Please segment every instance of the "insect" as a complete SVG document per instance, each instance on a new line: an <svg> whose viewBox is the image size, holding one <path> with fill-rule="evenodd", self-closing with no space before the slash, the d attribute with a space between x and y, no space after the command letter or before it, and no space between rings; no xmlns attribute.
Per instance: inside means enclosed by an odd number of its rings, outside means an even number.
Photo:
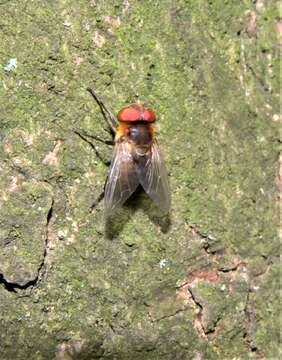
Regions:
<svg viewBox="0 0 282 360"><path fill-rule="evenodd" d="M115 145L108 176L105 184L104 193L105 211L107 216L112 215L117 208L123 205L128 198L133 194L140 184L148 195L165 214L169 213L170 207L170 192L167 172L161 152L156 138L153 124L156 120L156 115L152 109L145 107L143 103L139 101L121 109L116 118L105 106L96 94L93 89L88 89L101 108L115 134L114 143Z"/></svg>

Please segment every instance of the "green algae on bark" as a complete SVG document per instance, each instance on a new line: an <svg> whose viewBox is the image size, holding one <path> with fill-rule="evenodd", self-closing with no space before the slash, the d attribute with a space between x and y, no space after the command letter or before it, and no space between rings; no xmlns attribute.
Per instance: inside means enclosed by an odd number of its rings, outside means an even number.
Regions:
<svg viewBox="0 0 282 360"><path fill-rule="evenodd" d="M238 2L171 0L157 1L65 1L55 2L8 1L0 4L1 17L0 92L1 242L3 246L0 256L2 277L23 287L36 277L46 246L45 240L48 214L52 206L52 218L48 225L48 242L44 273L40 281L24 289L0 286L0 349L2 359L209 359L279 357L279 337L272 321L277 318L279 304L270 295L279 289L277 272L279 245L276 234L278 223L275 180L278 155L279 87L279 41L277 31L278 7L275 1ZM101 113L86 91L92 85L114 113L126 104L138 98L155 109L158 116L158 134L170 173L172 208L170 223L166 223L146 196L138 194L116 215L111 228L105 231L102 202L91 215L88 208L102 191L107 169L90 147L71 131L74 126L109 139ZM99 143L99 150L104 159L110 159L111 149ZM10 59L16 59L16 66L7 67ZM6 242L8 238L18 245L16 249Z"/></svg>

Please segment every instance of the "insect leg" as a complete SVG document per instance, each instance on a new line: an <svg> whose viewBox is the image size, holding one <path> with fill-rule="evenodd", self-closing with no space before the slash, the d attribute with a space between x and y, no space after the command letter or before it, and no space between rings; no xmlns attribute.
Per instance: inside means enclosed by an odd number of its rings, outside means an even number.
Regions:
<svg viewBox="0 0 282 360"><path fill-rule="evenodd" d="M117 120L110 110L108 110L106 106L93 89L89 88L87 88L87 90L93 97L99 106L103 115L111 129L115 134L116 131L116 127L117 129L118 124Z"/></svg>
<svg viewBox="0 0 282 360"><path fill-rule="evenodd" d="M101 138L96 135L90 134L84 130L83 129L73 128L73 132L81 137L83 136L84 137L90 138L103 143L107 145L114 145L114 141L112 140L106 140Z"/></svg>
<svg viewBox="0 0 282 360"><path fill-rule="evenodd" d="M103 200L105 192L104 194L104 189L101 194L97 197L90 207L89 212L93 212L100 202Z"/></svg>
<svg viewBox="0 0 282 360"><path fill-rule="evenodd" d="M83 140L88 143L95 152L96 155L99 159L104 165L109 166L110 162L110 161L104 159L99 152L96 145L93 143L88 139L87 140L87 135L84 134L80 132L76 130L73 130L75 134L76 134Z"/></svg>

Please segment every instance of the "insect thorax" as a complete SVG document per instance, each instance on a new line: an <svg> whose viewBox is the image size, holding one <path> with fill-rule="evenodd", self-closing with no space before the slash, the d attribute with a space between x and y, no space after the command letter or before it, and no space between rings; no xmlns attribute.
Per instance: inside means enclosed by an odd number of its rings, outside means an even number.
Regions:
<svg viewBox="0 0 282 360"><path fill-rule="evenodd" d="M152 140L152 129L151 124L145 123L137 123L133 124L130 124L127 129L126 135L130 142L133 142L136 146L141 145L148 146L151 144Z"/></svg>

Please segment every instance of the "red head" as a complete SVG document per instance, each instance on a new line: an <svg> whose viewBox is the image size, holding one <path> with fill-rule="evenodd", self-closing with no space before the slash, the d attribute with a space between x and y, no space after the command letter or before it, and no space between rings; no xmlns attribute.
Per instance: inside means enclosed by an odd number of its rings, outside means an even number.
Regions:
<svg viewBox="0 0 282 360"><path fill-rule="evenodd" d="M137 102L137 103L132 104L120 110L117 116L119 122L134 122L141 121L151 123L155 122L156 118L154 111L152 109L144 107L144 106L141 102Z"/></svg>

